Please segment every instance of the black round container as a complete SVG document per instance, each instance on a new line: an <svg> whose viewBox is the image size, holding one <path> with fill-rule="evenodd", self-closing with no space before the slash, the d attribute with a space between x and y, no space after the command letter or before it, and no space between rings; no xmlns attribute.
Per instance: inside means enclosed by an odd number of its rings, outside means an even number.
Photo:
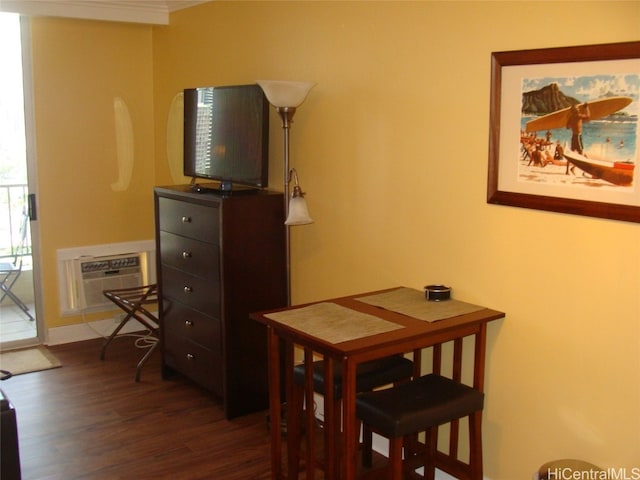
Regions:
<svg viewBox="0 0 640 480"><path fill-rule="evenodd" d="M442 301L450 299L451 292L451 288L444 285L435 284L433 285L428 285L424 287L425 291L425 298L429 301Z"/></svg>

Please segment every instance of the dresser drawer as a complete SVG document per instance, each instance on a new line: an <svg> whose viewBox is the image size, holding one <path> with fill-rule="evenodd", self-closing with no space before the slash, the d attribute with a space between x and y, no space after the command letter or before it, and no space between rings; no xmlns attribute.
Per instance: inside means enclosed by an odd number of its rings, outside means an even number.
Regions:
<svg viewBox="0 0 640 480"><path fill-rule="evenodd" d="M192 308L216 318L220 318L220 284L218 279L214 280L210 280L195 276L174 268L163 265L162 272L162 292L163 298L168 297Z"/></svg>
<svg viewBox="0 0 640 480"><path fill-rule="evenodd" d="M222 359L220 350L210 350L183 337L179 337L165 336L163 348L165 364L193 380L197 383L210 390L220 397L223 395L222 386Z"/></svg>
<svg viewBox="0 0 640 480"><path fill-rule="evenodd" d="M158 198L159 207L162 214L159 219L159 229L165 231L192 238L196 238L200 241L217 244L219 243L219 208L212 206L206 206L197 204L193 204L181 201L167 198Z"/></svg>
<svg viewBox="0 0 640 480"><path fill-rule="evenodd" d="M219 253L219 249L217 245L207 243L162 231L160 233L160 242L161 260L163 264L171 266L197 276L218 282L220 278Z"/></svg>
<svg viewBox="0 0 640 480"><path fill-rule="evenodd" d="M162 323L165 332L165 336L174 336L183 337L200 344L207 348L220 350L222 348L221 335L221 322L218 318L213 318L190 308L175 301L165 298L163 302Z"/></svg>

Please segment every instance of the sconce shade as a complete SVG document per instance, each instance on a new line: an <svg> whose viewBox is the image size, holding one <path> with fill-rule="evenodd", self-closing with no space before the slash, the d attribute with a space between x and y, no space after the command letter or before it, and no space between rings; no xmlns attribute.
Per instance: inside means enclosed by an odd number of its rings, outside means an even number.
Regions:
<svg viewBox="0 0 640 480"><path fill-rule="evenodd" d="M295 185L289 202L288 215L284 225L303 225L313 223L313 220L309 214L307 205L300 187Z"/></svg>
<svg viewBox="0 0 640 480"><path fill-rule="evenodd" d="M278 108L295 108L302 104L311 88L316 85L314 82L288 81L268 80L257 80L256 82L260 85L271 105Z"/></svg>

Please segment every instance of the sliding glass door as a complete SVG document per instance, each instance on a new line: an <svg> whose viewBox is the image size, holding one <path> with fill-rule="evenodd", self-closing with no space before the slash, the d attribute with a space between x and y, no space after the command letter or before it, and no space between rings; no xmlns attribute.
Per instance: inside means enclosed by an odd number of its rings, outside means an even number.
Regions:
<svg viewBox="0 0 640 480"><path fill-rule="evenodd" d="M32 100L30 51L29 46L29 23L27 18L21 18L18 14L0 13L0 64L3 73L0 77L0 350L42 343L44 337L43 323L38 314L40 304L37 285L39 285L38 228L36 202L34 131Z"/></svg>

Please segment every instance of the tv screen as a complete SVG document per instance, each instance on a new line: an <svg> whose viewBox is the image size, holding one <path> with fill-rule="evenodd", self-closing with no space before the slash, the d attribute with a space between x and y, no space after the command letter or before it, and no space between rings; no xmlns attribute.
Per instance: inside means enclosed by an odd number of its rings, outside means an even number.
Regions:
<svg viewBox="0 0 640 480"><path fill-rule="evenodd" d="M268 181L269 103L259 85L239 85L237 86L204 87L184 89L184 175L192 177L216 180L220 182L220 190L231 190L235 184L258 188L267 188Z"/></svg>

